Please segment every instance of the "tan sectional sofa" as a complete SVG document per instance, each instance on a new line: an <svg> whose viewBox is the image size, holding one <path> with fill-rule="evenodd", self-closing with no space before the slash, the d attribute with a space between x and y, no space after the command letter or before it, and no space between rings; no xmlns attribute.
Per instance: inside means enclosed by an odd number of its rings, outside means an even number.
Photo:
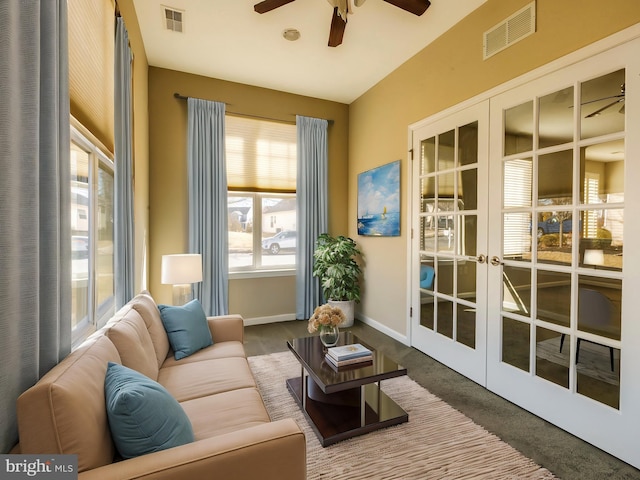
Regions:
<svg viewBox="0 0 640 480"><path fill-rule="evenodd" d="M22 454L78 454L79 479L192 479L201 478L281 480L286 479L298 480L306 478L306 447L303 433L292 418L271 422L245 356L243 344L243 319L234 315L207 318L214 344L180 360L175 360L156 304L148 292L143 292L117 312L112 319L18 399L17 408L20 441L19 449ZM192 424L195 442L125 460L119 459L111 435L106 411L104 380L108 362L115 362L135 370L160 383L181 405Z"/></svg>

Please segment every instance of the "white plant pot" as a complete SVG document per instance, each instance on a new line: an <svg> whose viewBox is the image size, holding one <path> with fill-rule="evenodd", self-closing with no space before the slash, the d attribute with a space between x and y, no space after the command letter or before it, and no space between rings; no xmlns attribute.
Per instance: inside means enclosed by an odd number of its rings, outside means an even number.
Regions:
<svg viewBox="0 0 640 480"><path fill-rule="evenodd" d="M327 304L337 307L341 309L345 315L346 319L339 326L339 328L349 327L353 326L354 320L354 311L355 301L344 301L328 300Z"/></svg>

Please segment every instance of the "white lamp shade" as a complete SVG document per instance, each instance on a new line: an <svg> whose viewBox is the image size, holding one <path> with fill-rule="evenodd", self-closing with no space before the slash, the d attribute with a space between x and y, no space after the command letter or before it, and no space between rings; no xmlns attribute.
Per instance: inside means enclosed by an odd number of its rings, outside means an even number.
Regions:
<svg viewBox="0 0 640 480"><path fill-rule="evenodd" d="M604 265L604 254L603 250L599 249L586 249L584 253L584 258L583 263L586 265Z"/></svg>
<svg viewBox="0 0 640 480"><path fill-rule="evenodd" d="M174 254L170 255L162 255L161 284L188 284L202 281L202 262L200 254Z"/></svg>

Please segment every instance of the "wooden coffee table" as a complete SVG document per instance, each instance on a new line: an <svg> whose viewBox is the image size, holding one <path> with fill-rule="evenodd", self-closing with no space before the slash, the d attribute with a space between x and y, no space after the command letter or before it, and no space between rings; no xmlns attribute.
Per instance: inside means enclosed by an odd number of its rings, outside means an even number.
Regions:
<svg viewBox="0 0 640 480"><path fill-rule="evenodd" d="M307 337L294 339L287 342L288 347L301 364L301 376L286 380L288 388L302 409L323 446L324 447L349 438L408 421L408 414L380 389L380 381L408 374L407 370L362 341L350 332L341 332L338 345L360 343L373 351L373 362L336 369L325 361L325 349L318 336Z"/></svg>

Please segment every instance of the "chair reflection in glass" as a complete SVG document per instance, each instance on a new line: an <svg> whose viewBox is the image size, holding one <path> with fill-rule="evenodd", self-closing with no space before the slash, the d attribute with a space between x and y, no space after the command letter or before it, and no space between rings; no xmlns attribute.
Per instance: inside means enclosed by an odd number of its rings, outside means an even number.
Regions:
<svg viewBox="0 0 640 480"><path fill-rule="evenodd" d="M578 296L578 326L582 330L600 334L604 332L611 332L614 327L613 320L614 307L610 299L599 291L591 289L580 288ZM609 346L611 372L614 371L614 348ZM580 344L583 339L578 338L576 352L576 365L579 361ZM565 334L562 334L560 344L560 352L562 352ZM584 341L600 345L596 342L584 339Z"/></svg>

